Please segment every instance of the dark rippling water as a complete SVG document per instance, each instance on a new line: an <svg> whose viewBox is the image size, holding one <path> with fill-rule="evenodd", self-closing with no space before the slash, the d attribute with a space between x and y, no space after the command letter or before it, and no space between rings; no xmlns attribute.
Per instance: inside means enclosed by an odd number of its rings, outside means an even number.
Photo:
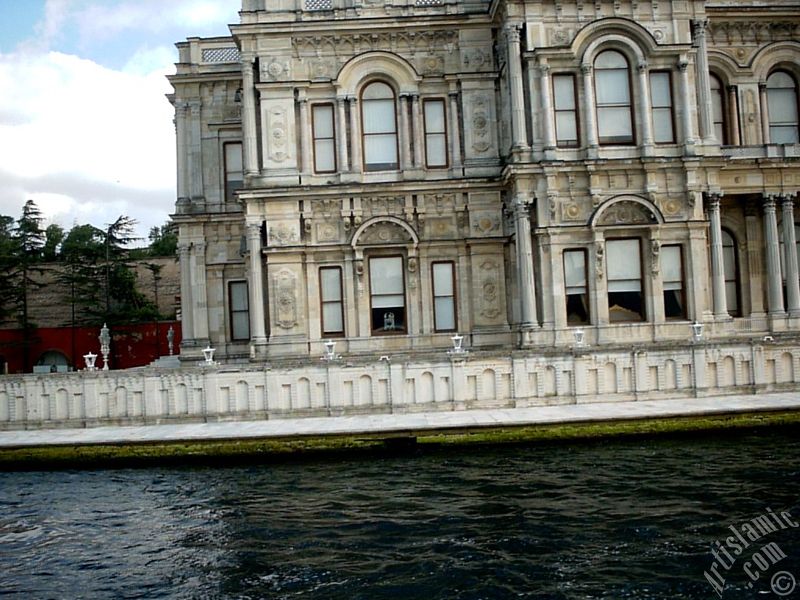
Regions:
<svg viewBox="0 0 800 600"><path fill-rule="evenodd" d="M227 468L182 468L13 473L0 473L0 596L19 598L202 598L429 599L557 598L660 599L717 597L703 573L711 567L711 543L732 533L726 529L772 510L787 510L800 522L800 430L772 429L729 436L616 441L568 445L477 447L401 456L378 456ZM800 529L786 528L758 541L727 571L724 598L779 598L770 589L771 578L783 570L800 581ZM770 540L787 555L749 587L742 563Z"/></svg>

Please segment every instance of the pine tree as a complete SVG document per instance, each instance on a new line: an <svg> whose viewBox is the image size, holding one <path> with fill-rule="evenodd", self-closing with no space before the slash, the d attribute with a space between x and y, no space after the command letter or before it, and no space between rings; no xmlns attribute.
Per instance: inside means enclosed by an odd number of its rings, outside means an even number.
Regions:
<svg viewBox="0 0 800 600"><path fill-rule="evenodd" d="M17 221L12 233L12 256L15 258L8 271L9 283L10 304L16 315L18 323L23 333L23 364L25 372L30 369L29 349L31 342L32 331L36 328L29 318L29 304L30 294L37 288L42 287L42 283L33 278L33 274L42 270L36 266L41 260L46 235L41 227L42 218L41 213L33 200L28 200L23 208L22 214Z"/></svg>

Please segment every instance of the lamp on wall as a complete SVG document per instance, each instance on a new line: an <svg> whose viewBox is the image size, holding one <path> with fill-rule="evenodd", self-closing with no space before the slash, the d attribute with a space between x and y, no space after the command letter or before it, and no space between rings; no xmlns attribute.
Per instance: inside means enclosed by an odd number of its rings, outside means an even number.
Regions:
<svg viewBox="0 0 800 600"><path fill-rule="evenodd" d="M704 325L701 323L696 321L691 325L693 338L695 342L702 340L703 336L703 331Z"/></svg>

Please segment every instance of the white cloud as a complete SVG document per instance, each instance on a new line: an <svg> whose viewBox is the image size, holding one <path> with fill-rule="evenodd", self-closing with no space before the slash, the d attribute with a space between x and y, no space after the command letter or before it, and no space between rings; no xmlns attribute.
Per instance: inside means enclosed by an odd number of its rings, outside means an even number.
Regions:
<svg viewBox="0 0 800 600"><path fill-rule="evenodd" d="M174 208L175 146L172 109L164 95L170 88L162 70L144 74L111 70L85 59L55 52L35 55L10 54L0 55L0 88L9 91L0 96L0 115L10 115L0 122L0 213L16 217L27 198L36 200L45 215L69 226L74 218L100 225L124 213L139 220L143 229L160 224Z"/></svg>

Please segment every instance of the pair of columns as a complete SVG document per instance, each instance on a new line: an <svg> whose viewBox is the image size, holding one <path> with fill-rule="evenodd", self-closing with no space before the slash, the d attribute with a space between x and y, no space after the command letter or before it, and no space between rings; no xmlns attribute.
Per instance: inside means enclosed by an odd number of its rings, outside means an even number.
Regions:
<svg viewBox="0 0 800 600"><path fill-rule="evenodd" d="M780 240L777 222L776 209L777 199L781 201L782 217L782 236L784 248L784 260L787 308L791 316L800 316L800 273L798 269L794 216L793 197L789 195L777 196L766 196L763 205L763 218L767 273L767 295L769 315L779 316L785 313L783 291L780 254ZM715 319L729 319L725 290L725 280L720 209L720 194L709 194L708 199L708 211L710 226L713 306Z"/></svg>

